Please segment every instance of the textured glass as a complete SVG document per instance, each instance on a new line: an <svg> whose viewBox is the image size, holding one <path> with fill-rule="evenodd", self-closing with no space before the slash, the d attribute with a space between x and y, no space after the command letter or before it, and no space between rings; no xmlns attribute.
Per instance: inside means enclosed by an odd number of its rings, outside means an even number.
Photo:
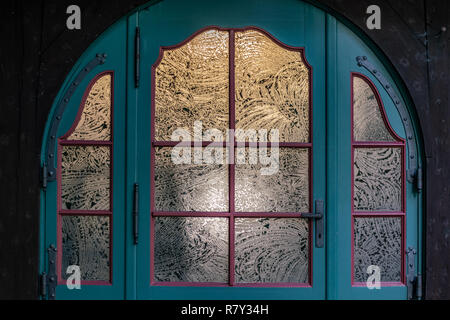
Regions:
<svg viewBox="0 0 450 320"><path fill-rule="evenodd" d="M395 140L387 129L382 116L379 105L374 92L367 82L359 77L353 76L353 89L354 135L355 141L395 141Z"/></svg>
<svg viewBox="0 0 450 320"><path fill-rule="evenodd" d="M110 148L106 146L62 146L61 173L61 209L80 210L110 210Z"/></svg>
<svg viewBox="0 0 450 320"><path fill-rule="evenodd" d="M356 218L354 225L354 282L366 282L369 275L366 268L371 265L375 265L380 267L381 275L381 281L401 281L401 258L402 254L401 247L402 236L401 231L401 218L393 217L378 217L374 218Z"/></svg>
<svg viewBox="0 0 450 320"><path fill-rule="evenodd" d="M155 217L154 270L154 280L159 281L182 282L228 282L228 218L206 217Z"/></svg>
<svg viewBox="0 0 450 320"><path fill-rule="evenodd" d="M183 128L192 133L194 121L202 121L204 130L214 128L221 130L224 135L228 124L229 94L228 49L228 32L213 30L208 30L199 34L179 48L164 51L163 57L156 69L155 78L155 103L156 109L155 134L156 140L170 141L172 132L178 128Z"/></svg>
<svg viewBox="0 0 450 320"><path fill-rule="evenodd" d="M67 139L70 140L99 140L104 141L112 139L111 138L111 77L110 73L102 76L93 84L85 101L84 108L79 121L75 129Z"/></svg>
<svg viewBox="0 0 450 320"><path fill-rule="evenodd" d="M280 282L307 283L309 279L308 273L309 269L309 235L308 220L299 218L235 218L235 281L239 283L276 283Z"/></svg>
<svg viewBox="0 0 450 320"><path fill-rule="evenodd" d="M235 44L236 48L235 54L236 108L236 129L278 129L280 141L297 142L309 142L309 90L310 82L308 69L303 60L300 52L286 49L277 44L271 39L259 31L253 30L249 30L242 32L236 32Z"/></svg>
<svg viewBox="0 0 450 320"><path fill-rule="evenodd" d="M155 208L159 211L219 211L224 212L228 211L228 168L223 159L223 164L193 164L195 152L192 152L191 164L174 164L171 157L172 147L156 147L155 152ZM223 158L227 153L223 150ZM205 148L199 148L200 151L205 150Z"/></svg>
<svg viewBox="0 0 450 320"><path fill-rule="evenodd" d="M355 210L364 211L400 211L402 208L402 177L401 173L402 167L401 162L402 152L400 148L355 148L354 153L354 206Z"/></svg>
<svg viewBox="0 0 450 320"><path fill-rule="evenodd" d="M302 148L279 148L279 167L277 173L270 175L262 175L260 169L268 166L263 166L258 160L258 164L250 164L247 158L246 164L236 164L235 169L235 207L238 212L309 212L309 195L310 191L309 182L309 150ZM236 154L245 149L239 148Z"/></svg>
<svg viewBox="0 0 450 320"><path fill-rule="evenodd" d="M80 266L81 280L87 280L110 281L110 222L109 217L103 216L94 216L61 216L62 222L62 278L66 279L71 275L66 273L68 266L75 265Z"/></svg>

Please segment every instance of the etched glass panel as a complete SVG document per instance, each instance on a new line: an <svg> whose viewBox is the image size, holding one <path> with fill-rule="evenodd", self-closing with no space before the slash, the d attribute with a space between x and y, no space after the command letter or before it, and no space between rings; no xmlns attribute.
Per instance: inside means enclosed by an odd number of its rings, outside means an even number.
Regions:
<svg viewBox="0 0 450 320"><path fill-rule="evenodd" d="M107 146L62 146L61 157L61 209L76 210L110 210L110 148Z"/></svg>
<svg viewBox="0 0 450 320"><path fill-rule="evenodd" d="M67 139L70 140L97 140L106 141L111 140L111 85L112 79L111 74L106 74L97 79L91 88L85 101L84 108L79 121L75 129Z"/></svg>
<svg viewBox="0 0 450 320"><path fill-rule="evenodd" d="M236 129L252 129L278 129L281 142L308 142L310 138L309 127L310 116L309 111L309 89L310 84L309 71L303 60L300 52L287 49L282 47L263 33L255 30L249 30L235 33L235 72L236 90L235 94L236 104Z"/></svg>
<svg viewBox="0 0 450 320"><path fill-rule="evenodd" d="M401 245L402 237L401 226L402 222L400 217L378 217L374 218L355 218L354 229L354 282L366 282L369 275L366 268L371 265L375 265L380 267L381 275L381 281L388 282L390 281L395 282L401 281L401 274L402 254Z"/></svg>
<svg viewBox="0 0 450 320"><path fill-rule="evenodd" d="M206 217L155 217L154 268L154 281L187 282L228 282L228 218Z"/></svg>
<svg viewBox="0 0 450 320"><path fill-rule="evenodd" d="M354 76L353 79L353 89L354 135L354 139L357 141L395 141L395 140L387 129L381 113L380 108L375 93L366 81L360 77Z"/></svg>
<svg viewBox="0 0 450 320"><path fill-rule="evenodd" d="M308 220L299 218L235 218L235 281L238 283L280 283L284 282L299 283L307 283L309 280L309 233Z"/></svg>
<svg viewBox="0 0 450 320"><path fill-rule="evenodd" d="M207 148L199 148L195 151L189 147L184 150L192 150L191 156L187 155L185 159L191 163L187 164L177 164L172 161L172 147L155 147L155 208L159 211L219 211L224 212L228 211L228 168L225 161L226 153L223 148L213 148L217 151L222 149L222 160L223 164L195 164L194 162L196 157L200 158L206 155ZM215 151L210 154L215 156Z"/></svg>
<svg viewBox="0 0 450 320"><path fill-rule="evenodd" d="M274 156L274 167L278 169L275 173L267 175L263 175L261 169L269 167L269 165L264 165L258 160L257 164L251 164L247 155L245 164L236 164L235 169L235 207L237 212L309 212L309 196L310 192L309 179L309 150L304 148L279 148L279 159L275 161ZM236 157L245 150L248 155L249 149L250 148L236 148Z"/></svg>
<svg viewBox="0 0 450 320"><path fill-rule="evenodd" d="M81 280L110 281L110 221L108 216L92 216L61 216L62 224L62 278L67 279L71 274L66 274L67 266L74 265L80 266Z"/></svg>
<svg viewBox="0 0 450 320"><path fill-rule="evenodd" d="M355 148L354 153L354 209L360 211L400 211L402 207L402 152L401 148Z"/></svg>
<svg viewBox="0 0 450 320"><path fill-rule="evenodd" d="M194 121L202 120L204 130L215 128L220 130L225 134L228 124L229 93L228 48L228 32L215 30L208 30L197 35L191 40L179 48L164 51L163 58L156 68L155 77L155 138L159 141L170 141L173 131L179 128L183 128L192 134Z"/></svg>

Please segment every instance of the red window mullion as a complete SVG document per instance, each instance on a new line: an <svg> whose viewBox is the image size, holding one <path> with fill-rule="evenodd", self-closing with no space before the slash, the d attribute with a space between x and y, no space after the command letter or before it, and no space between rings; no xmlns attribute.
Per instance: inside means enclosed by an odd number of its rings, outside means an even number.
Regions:
<svg viewBox="0 0 450 320"><path fill-rule="evenodd" d="M230 215L229 220L229 285L234 286L235 252L235 228L234 224L235 202L235 178L234 151L235 140L234 142L234 134L229 136L229 142L230 146L229 151L229 208ZM229 127L234 133L235 125L235 50L235 43L234 30L230 30L229 33Z"/></svg>

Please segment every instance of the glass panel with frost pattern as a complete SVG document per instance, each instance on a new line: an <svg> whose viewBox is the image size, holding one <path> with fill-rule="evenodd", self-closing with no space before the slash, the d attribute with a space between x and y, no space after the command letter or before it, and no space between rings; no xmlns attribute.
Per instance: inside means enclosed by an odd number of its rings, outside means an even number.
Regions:
<svg viewBox="0 0 450 320"><path fill-rule="evenodd" d="M154 262L154 280L165 282L228 282L228 219L215 217L155 217L155 223Z"/></svg>
<svg viewBox="0 0 450 320"><path fill-rule="evenodd" d="M228 32L211 29L198 34L188 42L177 48L164 51L162 59L156 68L154 81L155 89L155 140L160 141L170 141L173 131L179 128L185 129L192 135L195 121L202 121L203 130L214 128L221 130L224 136L228 127L229 93L229 83Z"/></svg>
<svg viewBox="0 0 450 320"><path fill-rule="evenodd" d="M353 76L353 97L354 137L355 141L396 141L388 130L382 116L378 102L376 98L376 94L367 82L367 81L357 76Z"/></svg>
<svg viewBox="0 0 450 320"><path fill-rule="evenodd" d="M80 266L81 280L110 281L110 219L106 216L61 216L62 232L62 278L66 279L71 275L66 273L68 266L73 265Z"/></svg>
<svg viewBox="0 0 450 320"><path fill-rule="evenodd" d="M223 164L204 164L206 163L197 164L193 163L195 154L204 156L206 148L199 148L198 152L191 148L191 156L187 158L192 163L186 164L177 164L172 161L172 147L155 147L155 205L156 211L217 211L224 212L228 211L228 167L225 162L226 152L223 148L214 148L217 152L222 151ZM215 154L213 149L212 155Z"/></svg>
<svg viewBox="0 0 450 320"><path fill-rule="evenodd" d="M74 210L110 210L110 146L62 146L61 155L61 209Z"/></svg>
<svg viewBox="0 0 450 320"><path fill-rule="evenodd" d="M309 197L310 193L309 178L309 149L303 148L279 148L279 157L276 164L277 170L275 173L268 175L263 175L261 169L269 167L269 165L264 165L259 161L255 164L251 164L248 155L250 148L236 148L236 156L244 152L247 154L246 159L244 164L236 164L235 169L235 207L237 212L309 212ZM253 148L254 152L260 149ZM270 153L270 148L268 148L268 156Z"/></svg>
<svg viewBox="0 0 450 320"><path fill-rule="evenodd" d="M282 47L260 31L254 30L247 30L235 33L235 69L236 129L268 129L278 129L280 141L285 142L309 142L310 138L309 125L310 120L309 101L310 80L309 71L299 51L290 50Z"/></svg>
<svg viewBox="0 0 450 320"><path fill-rule="evenodd" d="M235 281L238 283L281 283L285 282L294 283L309 283L309 225L307 219L297 218L235 218Z"/></svg>
<svg viewBox="0 0 450 320"><path fill-rule="evenodd" d="M398 211L402 210L402 148L354 148L354 209L360 211Z"/></svg>
<svg viewBox="0 0 450 320"><path fill-rule="evenodd" d="M92 86L86 98L83 110L78 123L75 129L67 139L70 140L88 140L107 141L111 140L111 96L112 78L111 74L105 74L96 80Z"/></svg>
<svg viewBox="0 0 450 320"><path fill-rule="evenodd" d="M397 282L401 281L402 249L402 221L400 217L368 217L361 218L357 217L354 222L354 282L366 282L369 275L367 272L367 266L374 265L380 267L381 281L388 282Z"/></svg>

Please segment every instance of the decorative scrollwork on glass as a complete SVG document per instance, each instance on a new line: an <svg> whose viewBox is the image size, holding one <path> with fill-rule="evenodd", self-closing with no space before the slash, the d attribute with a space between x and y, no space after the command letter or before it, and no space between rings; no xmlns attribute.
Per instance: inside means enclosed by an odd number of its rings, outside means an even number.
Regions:
<svg viewBox="0 0 450 320"><path fill-rule="evenodd" d="M235 278L237 283L280 283L284 282L299 283L307 283L309 278L309 228L307 219L297 218L236 218L235 223L236 236L235 243Z"/></svg>
<svg viewBox="0 0 450 320"><path fill-rule="evenodd" d="M402 162L402 148L355 148L354 153L354 209L361 211L400 211L402 208Z"/></svg>
<svg viewBox="0 0 450 320"><path fill-rule="evenodd" d="M92 86L86 98L81 115L76 127L67 139L70 140L88 140L107 141L111 140L111 96L112 76L108 73L99 77Z"/></svg>
<svg viewBox="0 0 450 320"><path fill-rule="evenodd" d="M368 277L367 267L371 265L375 265L380 267L381 282L401 282L402 251L402 247L401 243L402 239L402 222L400 217L371 217L369 218L355 218L354 227L354 282L366 282Z"/></svg>
<svg viewBox="0 0 450 320"><path fill-rule="evenodd" d="M310 80L309 69L303 60L300 52L282 47L260 31L251 29L241 32L236 32L236 51L235 55L236 85L235 93L236 103L236 129L268 129L279 129L280 142L308 142L310 138L309 126L310 116L309 96L310 92Z"/></svg>
<svg viewBox="0 0 450 320"><path fill-rule="evenodd" d="M70 210L109 210L110 208L110 146L62 146L61 157L61 209Z"/></svg>
<svg viewBox="0 0 450 320"><path fill-rule="evenodd" d="M159 141L170 141L172 132L178 128L183 128L192 134L192 129L196 120L202 120L204 130L213 128L221 130L224 134L228 127L229 85L229 55L228 32L211 29L199 34L183 45L174 49L165 49L161 60L155 68L155 139Z"/></svg>
<svg viewBox="0 0 450 320"><path fill-rule="evenodd" d="M228 282L228 221L226 218L208 217L157 217L155 220L155 248L154 277L155 281L190 282Z"/></svg>
<svg viewBox="0 0 450 320"><path fill-rule="evenodd" d="M106 216L62 216L62 278L65 279L70 275L66 274L67 266L76 265L80 267L81 276L81 280L110 281L110 219Z"/></svg>

